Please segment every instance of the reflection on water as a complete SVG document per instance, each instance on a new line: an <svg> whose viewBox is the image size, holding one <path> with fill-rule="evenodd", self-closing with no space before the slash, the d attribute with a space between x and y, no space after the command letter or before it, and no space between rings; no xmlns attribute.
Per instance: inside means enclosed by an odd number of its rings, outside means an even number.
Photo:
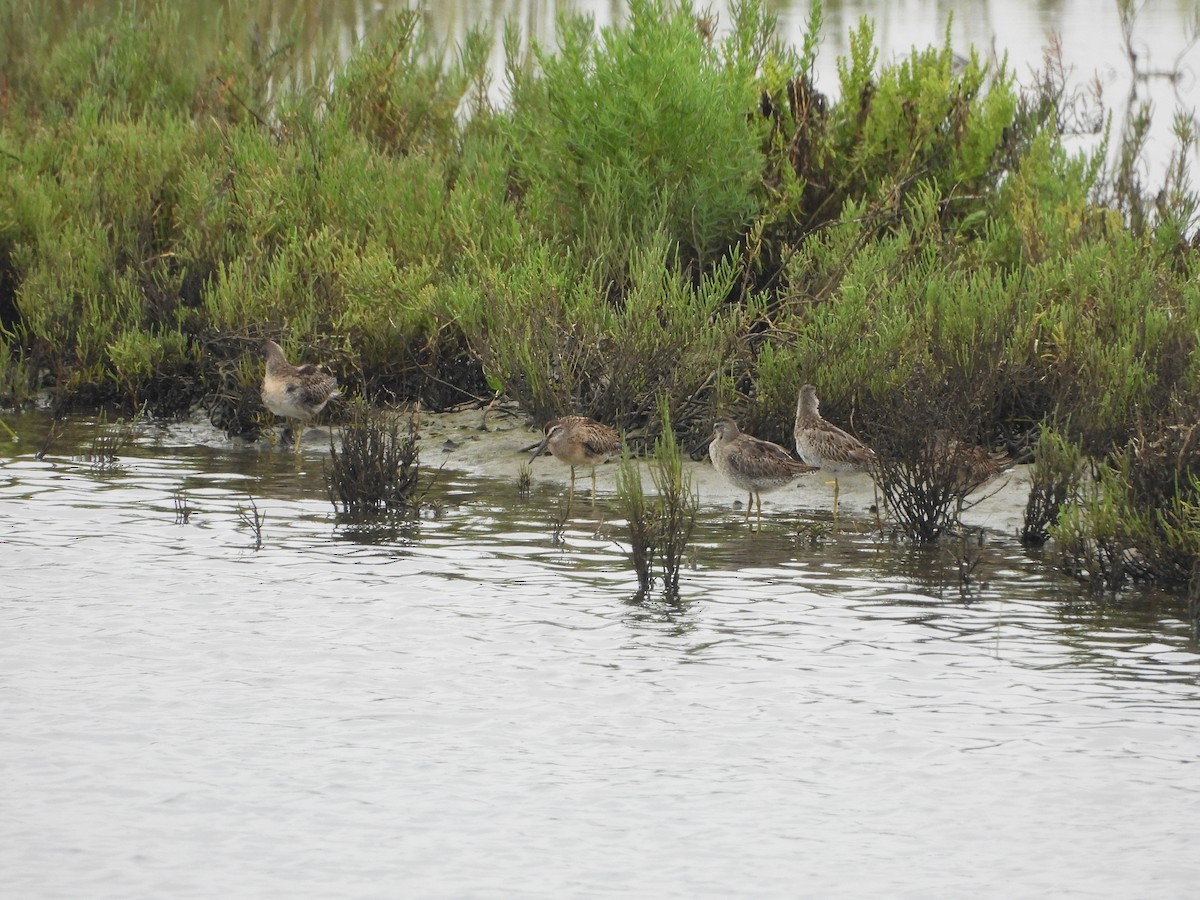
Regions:
<svg viewBox="0 0 1200 900"><path fill-rule="evenodd" d="M544 490L522 501L512 485L446 472L434 491L438 509L362 542L336 522L324 493L321 455L230 444L203 428L146 426L111 472L72 459L90 430L71 427L42 462L32 455L45 424L23 418L23 444L0 443L0 681L0 761L6 774L0 849L7 891L18 897L699 896L1192 896L1197 871L1191 837L1200 809L1194 762L1200 741L1200 658L1171 604L1097 602L1001 535L986 535L970 592L960 594L956 561L944 551L921 551L848 527L815 545L797 536L795 517L779 504L755 536L729 510L708 508L679 602L631 600L637 581L626 567L610 504L550 535L558 497ZM266 515L259 552L236 514L251 496ZM179 492L192 512L176 525Z"/></svg>

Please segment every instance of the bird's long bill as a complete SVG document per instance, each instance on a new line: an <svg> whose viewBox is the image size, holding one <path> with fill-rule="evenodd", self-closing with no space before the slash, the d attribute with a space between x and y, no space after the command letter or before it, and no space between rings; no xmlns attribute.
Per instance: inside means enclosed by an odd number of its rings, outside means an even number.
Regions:
<svg viewBox="0 0 1200 900"><path fill-rule="evenodd" d="M537 446L530 458L530 464L545 452L549 439L548 433Z"/></svg>

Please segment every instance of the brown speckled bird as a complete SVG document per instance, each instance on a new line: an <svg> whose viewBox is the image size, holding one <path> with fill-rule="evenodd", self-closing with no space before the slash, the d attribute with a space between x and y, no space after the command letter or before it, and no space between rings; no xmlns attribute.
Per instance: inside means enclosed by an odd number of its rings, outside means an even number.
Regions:
<svg viewBox="0 0 1200 900"><path fill-rule="evenodd" d="M794 433L797 454L806 462L834 475L834 488L833 513L837 512L839 489L837 474L852 472L867 472L874 468L877 454L857 438L824 419L819 413L819 403L815 386L806 383L800 390L797 406Z"/></svg>
<svg viewBox="0 0 1200 900"><path fill-rule="evenodd" d="M1012 468L1015 464L1006 452L992 452L984 447L963 442L943 431L938 431L931 438L931 451L947 465L953 476L955 488L965 495L974 491L995 477Z"/></svg>
<svg viewBox="0 0 1200 900"><path fill-rule="evenodd" d="M304 423L321 411L332 398L339 396L336 378L319 366L308 364L299 367L291 365L284 356L282 348L274 341L265 340L259 349L266 361L261 393L263 404L273 413L284 418L296 420L294 428L294 446L298 448Z"/></svg>
<svg viewBox="0 0 1200 900"><path fill-rule="evenodd" d="M815 467L796 460L783 446L742 433L734 420L725 417L715 420L714 437L709 446L709 454L715 468L730 484L749 493L745 519L749 520L751 508L757 506L756 522L761 523L761 494L787 486L801 476L816 471Z"/></svg>
<svg viewBox="0 0 1200 900"><path fill-rule="evenodd" d="M595 504L596 486L595 466L599 465L620 450L620 437L612 427L584 416L569 415L551 420L544 425L544 437L532 454L530 461L535 460L548 449L555 458L570 466L570 487L568 499L568 511L573 497L576 466L587 466L591 469L592 485L592 503Z"/></svg>

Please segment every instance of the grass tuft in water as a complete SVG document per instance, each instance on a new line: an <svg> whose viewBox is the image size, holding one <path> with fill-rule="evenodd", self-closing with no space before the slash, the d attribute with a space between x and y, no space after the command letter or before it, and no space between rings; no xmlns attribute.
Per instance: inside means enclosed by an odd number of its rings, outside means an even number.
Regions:
<svg viewBox="0 0 1200 900"><path fill-rule="evenodd" d="M83 455L83 459L96 471L110 471L120 467L120 455L136 436L137 428L141 418L141 412L129 420L121 420L111 426L108 422L107 414L102 410L96 419L88 446Z"/></svg>
<svg viewBox="0 0 1200 900"><path fill-rule="evenodd" d="M532 468L531 463L525 462L519 466L516 484L518 494L522 499L526 499L530 496L532 484Z"/></svg>
<svg viewBox="0 0 1200 900"><path fill-rule="evenodd" d="M414 496L417 487L419 450L415 417L411 413L405 423L391 410L372 407L360 400L351 405L348 421L330 434L331 459L326 468L326 481L331 502L338 513L345 515L414 513L419 509L419 500Z"/></svg>
<svg viewBox="0 0 1200 900"><path fill-rule="evenodd" d="M265 512L259 510L253 497L247 494L248 507L240 506L236 510L240 523L249 529L254 539L253 549L260 550L263 545L263 526L266 516Z"/></svg>
<svg viewBox="0 0 1200 900"><path fill-rule="evenodd" d="M661 576L664 596L674 598L678 596L679 576L684 554L694 532L699 502L690 474L683 470L683 455L672 431L668 405L664 399L659 405L663 431L655 444L654 457L650 464L651 478L656 490L654 498L646 498L640 468L627 449L623 450L617 476L617 492L618 502L626 519L630 545L629 556L638 580L638 596L646 596Z"/></svg>
<svg viewBox="0 0 1200 900"><path fill-rule="evenodd" d="M174 491L172 495L176 515L175 524L180 525L184 525L189 524L190 518L193 511L186 492L182 487Z"/></svg>

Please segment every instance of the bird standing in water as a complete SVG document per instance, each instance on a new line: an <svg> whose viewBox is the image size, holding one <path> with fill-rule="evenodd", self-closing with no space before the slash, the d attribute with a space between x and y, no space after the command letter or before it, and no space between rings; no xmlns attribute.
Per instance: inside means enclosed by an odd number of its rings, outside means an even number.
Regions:
<svg viewBox="0 0 1200 900"><path fill-rule="evenodd" d="M330 399L339 396L336 378L317 365L309 364L297 367L287 361L281 347L273 341L265 340L259 349L266 361L261 393L263 404L276 415L297 421L293 431L294 448L298 448L305 423L323 409Z"/></svg>
<svg viewBox="0 0 1200 900"><path fill-rule="evenodd" d="M543 428L544 437L531 456L531 463L548 449L555 458L570 466L570 485L567 508L569 513L573 497L576 467L583 465L590 467L592 480L592 505L595 506L596 484L595 468L620 450L620 437L612 427L583 416L569 415L548 421Z"/></svg>
<svg viewBox="0 0 1200 900"><path fill-rule="evenodd" d="M874 451L857 438L824 419L819 413L819 403L815 386L811 384L805 384L800 391L797 404L794 434L797 454L806 462L834 474L834 488L833 513L836 518L839 496L838 473L867 472L874 468L876 457Z"/></svg>
<svg viewBox="0 0 1200 900"><path fill-rule="evenodd" d="M797 460L782 446L742 433L734 420L725 417L715 420L714 437L709 446L710 457L716 470L732 485L749 493L745 519L748 523L751 509L757 500L757 523L761 526L761 494L784 487L803 475L816 471L816 467Z"/></svg>

